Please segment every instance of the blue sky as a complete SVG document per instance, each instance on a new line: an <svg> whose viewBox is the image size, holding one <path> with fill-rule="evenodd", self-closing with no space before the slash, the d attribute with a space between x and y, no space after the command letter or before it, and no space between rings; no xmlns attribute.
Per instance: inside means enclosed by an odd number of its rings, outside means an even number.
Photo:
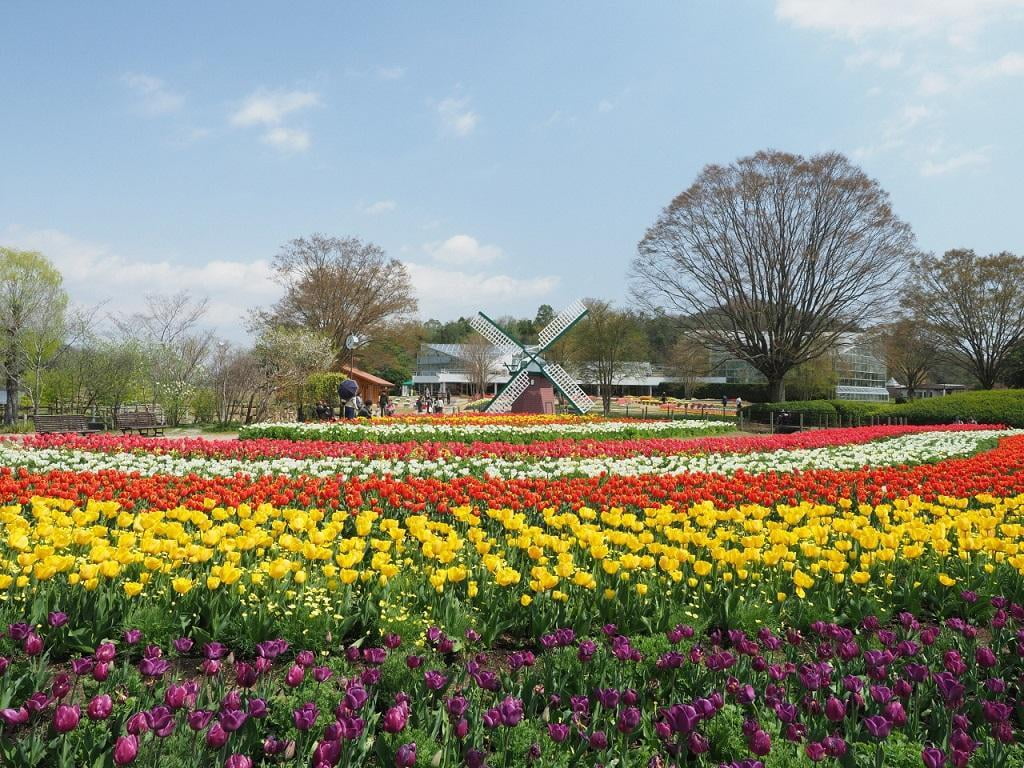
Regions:
<svg viewBox="0 0 1024 768"><path fill-rule="evenodd" d="M623 300L635 245L660 211L708 162L724 163L767 146L807 154L836 148L881 181L927 251L957 247L1024 252L1020 186L1024 170L1024 0L740 0L735 2L275 3L95 3L7 4L0 27L0 245L40 249L60 266L73 299L131 311L146 291L188 288L212 301L208 320L223 336L242 339L241 313L276 298L269 261L286 240L316 231L373 240L409 265L425 317L448 318L481 309L496 315L530 313L543 301L559 307L582 295Z"/></svg>

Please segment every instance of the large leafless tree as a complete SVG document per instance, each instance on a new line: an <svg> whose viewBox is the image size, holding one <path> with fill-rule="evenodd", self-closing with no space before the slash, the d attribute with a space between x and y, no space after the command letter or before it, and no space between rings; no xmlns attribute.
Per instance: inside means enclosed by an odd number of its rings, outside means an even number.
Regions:
<svg viewBox="0 0 1024 768"><path fill-rule="evenodd" d="M286 291L270 312L259 315L263 323L305 328L325 335L332 341L339 363L351 363L344 342L350 335L373 336L388 324L407 318L417 310L417 302L408 270L400 260L389 258L379 246L353 238L340 238L316 234L293 240L283 247L274 260L275 278Z"/></svg>
<svg viewBox="0 0 1024 768"><path fill-rule="evenodd" d="M948 250L943 256L922 255L915 259L905 288L906 302L918 320L932 330L943 346L952 351L960 366L975 376L983 388L991 389L1002 379L1015 348L1024 341L1024 258L1007 252L980 257L971 249Z"/></svg>
<svg viewBox="0 0 1024 768"><path fill-rule="evenodd" d="M634 266L633 294L648 308L658 311L669 309L685 314L690 328L709 346L717 348L751 364L767 378L772 400L785 399L784 375L798 364L817 358L835 346L839 336L873 320L892 294L894 272L915 253L911 229L894 214L886 191L840 154L830 153L808 157L774 151L763 151L726 166L706 166L694 183L667 206L639 244Z"/></svg>
<svg viewBox="0 0 1024 768"><path fill-rule="evenodd" d="M586 299L588 314L573 330L567 338L568 351L572 361L571 365L585 383L597 384L602 403L603 413L609 416L614 387L624 378L638 373L647 354L647 340L643 333L638 317L632 313L615 309L609 302L593 299Z"/></svg>
<svg viewBox="0 0 1024 768"><path fill-rule="evenodd" d="M870 330L869 337L881 351L889 374L894 377L906 388L908 398L913 398L919 389L927 383L934 367L943 357L933 334L926 323L908 315Z"/></svg>
<svg viewBox="0 0 1024 768"><path fill-rule="evenodd" d="M492 375L492 371L498 363L503 351L491 344L478 334L474 334L462 347L461 356L466 366L469 379L475 396L480 397L487 395Z"/></svg>

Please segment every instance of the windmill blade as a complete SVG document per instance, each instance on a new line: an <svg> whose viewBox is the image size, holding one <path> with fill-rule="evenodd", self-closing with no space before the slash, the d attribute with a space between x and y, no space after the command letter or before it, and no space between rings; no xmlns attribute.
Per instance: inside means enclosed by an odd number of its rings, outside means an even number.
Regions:
<svg viewBox="0 0 1024 768"><path fill-rule="evenodd" d="M543 366L542 370L555 386L570 402L581 413L588 413L593 407L593 402L569 373L559 365L554 363Z"/></svg>
<svg viewBox="0 0 1024 768"><path fill-rule="evenodd" d="M500 327L481 312L470 319L469 323L471 327L492 344L499 347L504 347L511 346L520 347L522 346L506 334Z"/></svg>
<svg viewBox="0 0 1024 768"><path fill-rule="evenodd" d="M581 300L577 300L556 316L539 334L538 339L541 350L545 349L573 326L588 310Z"/></svg>
<svg viewBox="0 0 1024 768"><path fill-rule="evenodd" d="M510 411L513 404L530 386L530 377L528 372L523 370L511 379L489 405L486 410L487 413L504 413Z"/></svg>

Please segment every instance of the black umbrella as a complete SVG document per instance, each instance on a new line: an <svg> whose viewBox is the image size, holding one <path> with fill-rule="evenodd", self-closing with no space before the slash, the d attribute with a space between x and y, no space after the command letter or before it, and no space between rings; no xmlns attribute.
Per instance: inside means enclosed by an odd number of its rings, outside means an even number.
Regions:
<svg viewBox="0 0 1024 768"><path fill-rule="evenodd" d="M339 398L344 402L350 399L356 395L358 391L358 386L355 380L351 379L345 379L338 387Z"/></svg>

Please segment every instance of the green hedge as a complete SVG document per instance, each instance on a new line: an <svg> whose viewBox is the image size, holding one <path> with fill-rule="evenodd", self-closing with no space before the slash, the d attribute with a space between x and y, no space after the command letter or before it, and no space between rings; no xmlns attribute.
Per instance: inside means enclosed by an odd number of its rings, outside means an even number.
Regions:
<svg viewBox="0 0 1024 768"><path fill-rule="evenodd" d="M811 400L807 401L789 401L769 403L756 403L745 409L745 414L755 420L769 420L769 414L785 411L798 418L801 413L805 416L805 420L812 416L811 423L815 423L816 419L828 417L834 419L837 415L836 409L831 401L825 400Z"/></svg>
<svg viewBox="0 0 1024 768"><path fill-rule="evenodd" d="M838 414L845 420L852 418L865 421L872 416L886 415L892 406L887 402L860 401L846 400L833 400L830 401Z"/></svg>
<svg viewBox="0 0 1024 768"><path fill-rule="evenodd" d="M965 421L975 419L978 423L999 424L1015 427L1024 427L1024 390L995 390L966 392L940 397L917 399L907 403L887 406L882 414L906 417L911 424L937 424L952 423L959 417Z"/></svg>
<svg viewBox="0 0 1024 768"><path fill-rule="evenodd" d="M734 384L711 383L698 385L694 391L694 396L701 399L719 399L724 395L731 400L740 397L746 402L758 402L766 400L768 396L768 390L766 385L750 384Z"/></svg>

